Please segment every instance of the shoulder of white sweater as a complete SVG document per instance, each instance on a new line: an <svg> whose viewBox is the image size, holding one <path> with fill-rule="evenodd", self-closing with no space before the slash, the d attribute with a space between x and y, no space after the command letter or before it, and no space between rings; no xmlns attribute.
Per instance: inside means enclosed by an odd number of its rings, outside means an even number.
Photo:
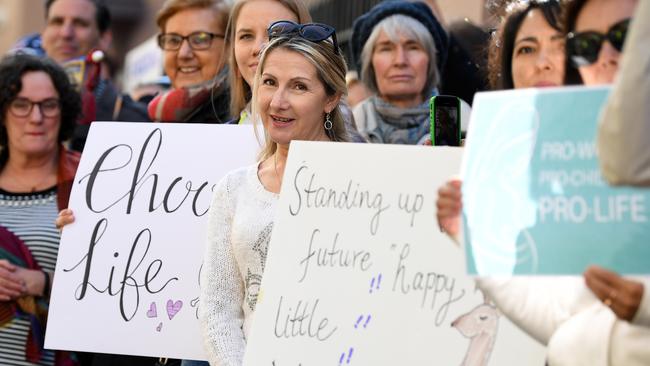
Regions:
<svg viewBox="0 0 650 366"><path fill-rule="evenodd" d="M237 168L225 174L216 184L213 191L212 206L217 201L233 199L238 194L235 192L239 192L247 186L246 181L251 174L254 174L250 171L253 169L257 169L257 164Z"/></svg>
<svg viewBox="0 0 650 366"><path fill-rule="evenodd" d="M255 164L241 167L233 170L227 173L224 177L228 182L232 183L236 183L244 180L251 174L251 170L257 170L258 163Z"/></svg>
<svg viewBox="0 0 650 366"><path fill-rule="evenodd" d="M641 302L632 323L638 325L650 328L650 277L646 276L641 277L634 277L634 279L642 283L644 287L642 298Z"/></svg>

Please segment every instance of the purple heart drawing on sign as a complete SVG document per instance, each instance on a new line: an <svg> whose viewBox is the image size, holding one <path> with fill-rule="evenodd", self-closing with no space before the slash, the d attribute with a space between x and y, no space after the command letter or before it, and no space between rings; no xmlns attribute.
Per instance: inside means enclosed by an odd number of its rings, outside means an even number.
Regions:
<svg viewBox="0 0 650 366"><path fill-rule="evenodd" d="M154 302L152 302L149 309L146 314L147 317L150 318L156 318L157 316L157 312L156 303Z"/></svg>
<svg viewBox="0 0 650 366"><path fill-rule="evenodd" d="M162 325L162 323L161 321L157 327L156 326L156 331L159 332L161 331L163 323Z"/></svg>
<svg viewBox="0 0 650 366"><path fill-rule="evenodd" d="M170 320L179 312L183 305L183 302L180 300L174 302L171 299L167 301L167 312Z"/></svg>

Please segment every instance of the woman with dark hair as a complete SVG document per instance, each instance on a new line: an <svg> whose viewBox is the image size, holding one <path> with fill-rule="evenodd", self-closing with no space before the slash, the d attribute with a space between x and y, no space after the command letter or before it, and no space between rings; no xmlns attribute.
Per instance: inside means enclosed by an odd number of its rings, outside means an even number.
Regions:
<svg viewBox="0 0 650 366"><path fill-rule="evenodd" d="M565 84L569 85L578 84L593 85L612 84L618 69L619 61L628 27L639 0L572 0L566 7L566 14L564 28L567 34L567 50Z"/></svg>
<svg viewBox="0 0 650 366"><path fill-rule="evenodd" d="M564 76L565 48L564 35L561 31L560 19L561 5L560 0L534 0L532 1L513 1L503 7L498 13L502 22L493 35L489 46L488 75L490 88L494 90L557 86L562 85ZM454 214L460 209L460 194L461 180L455 179L446 184L443 191L442 203L439 207L438 216L442 226L450 225L447 231L453 233L459 230L459 224ZM443 195L450 192L449 200Z"/></svg>
<svg viewBox="0 0 650 366"><path fill-rule="evenodd" d="M54 271L60 237L54 223L58 211L66 207L80 155L64 149L62 142L70 137L81 111L81 101L64 71L53 61L23 54L5 57L0 63L0 108L2 112L0 128L0 242L0 365L55 365L55 353L43 348L44 334L52 276ZM67 356L56 356L57 362Z"/></svg>
<svg viewBox="0 0 650 366"><path fill-rule="evenodd" d="M564 66L564 35L559 24L560 4L558 0L514 2L507 6L503 10L501 25L493 36L489 47L488 76L491 89L513 89L531 87L558 86L563 84Z"/></svg>
<svg viewBox="0 0 650 366"><path fill-rule="evenodd" d="M585 271L584 279L577 277L549 278L477 278L477 284L492 299L506 316L537 340L548 346L548 365L622 365L629 366L650 364L650 296L645 289L650 283L647 278L634 280L622 277L603 268L592 266ZM567 82L582 82L586 85L612 83L618 69L618 62L627 31L627 26L636 6L637 0L576 0L568 4L564 29L569 30L566 51ZM437 218L441 228L454 237L459 233L462 198L459 181L450 181L439 190Z"/></svg>

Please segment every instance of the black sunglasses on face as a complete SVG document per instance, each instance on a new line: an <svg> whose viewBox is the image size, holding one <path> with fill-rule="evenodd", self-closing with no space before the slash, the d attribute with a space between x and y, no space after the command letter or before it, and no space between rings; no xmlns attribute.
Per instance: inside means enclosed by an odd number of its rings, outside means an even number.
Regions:
<svg viewBox="0 0 650 366"><path fill-rule="evenodd" d="M323 24L318 23L298 24L291 21L281 20L283 21L276 21L270 25L267 31L269 41L277 37L285 35L297 35L312 42L320 42L332 37L334 49L338 55L339 51L335 30L333 27Z"/></svg>
<svg viewBox="0 0 650 366"><path fill-rule="evenodd" d="M602 34L594 31L589 31L577 33L570 32L567 36L567 53L572 63L576 67L586 66L596 62L603 44L606 39L617 51L622 52L623 46L631 19L629 18L615 24L608 30L606 34Z"/></svg>
<svg viewBox="0 0 650 366"><path fill-rule="evenodd" d="M224 35L201 31L197 31L185 36L174 33L166 33L158 35L158 44L161 49L168 51L175 51L180 49L184 40L187 40L189 45L192 50L204 50L210 48L213 38L224 38Z"/></svg>

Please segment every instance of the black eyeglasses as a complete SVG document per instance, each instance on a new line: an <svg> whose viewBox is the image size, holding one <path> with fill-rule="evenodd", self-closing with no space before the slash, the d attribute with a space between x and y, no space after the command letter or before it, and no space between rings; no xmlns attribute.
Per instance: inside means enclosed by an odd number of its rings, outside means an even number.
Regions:
<svg viewBox="0 0 650 366"><path fill-rule="evenodd" d="M188 44L192 50L204 50L210 48L213 38L224 38L224 35L211 33L209 32L197 31L185 36L174 33L158 34L158 44L161 49L168 51L176 51L180 48L184 40L188 40Z"/></svg>
<svg viewBox="0 0 650 366"><path fill-rule="evenodd" d="M631 19L626 19L615 24L608 30L606 34L602 34L594 31L589 31L577 33L570 32L567 36L567 53L571 61L575 67L587 66L596 62L600 51L605 40L607 40L617 51L622 52L623 46Z"/></svg>
<svg viewBox="0 0 650 366"><path fill-rule="evenodd" d="M42 115L46 117L57 117L60 112L60 103L58 99L54 98L49 98L39 102L35 102L23 97L18 97L11 102L9 106L9 111L16 117L28 117L32 111L34 105L38 105L39 108Z"/></svg>
<svg viewBox="0 0 650 366"><path fill-rule="evenodd" d="M321 42L331 37L332 38L334 50L338 55L339 51L335 29L328 25L318 23L298 24L291 21L281 20L283 21L277 21L271 24L268 29L267 32L269 40L280 36L289 35L297 35L312 42Z"/></svg>

